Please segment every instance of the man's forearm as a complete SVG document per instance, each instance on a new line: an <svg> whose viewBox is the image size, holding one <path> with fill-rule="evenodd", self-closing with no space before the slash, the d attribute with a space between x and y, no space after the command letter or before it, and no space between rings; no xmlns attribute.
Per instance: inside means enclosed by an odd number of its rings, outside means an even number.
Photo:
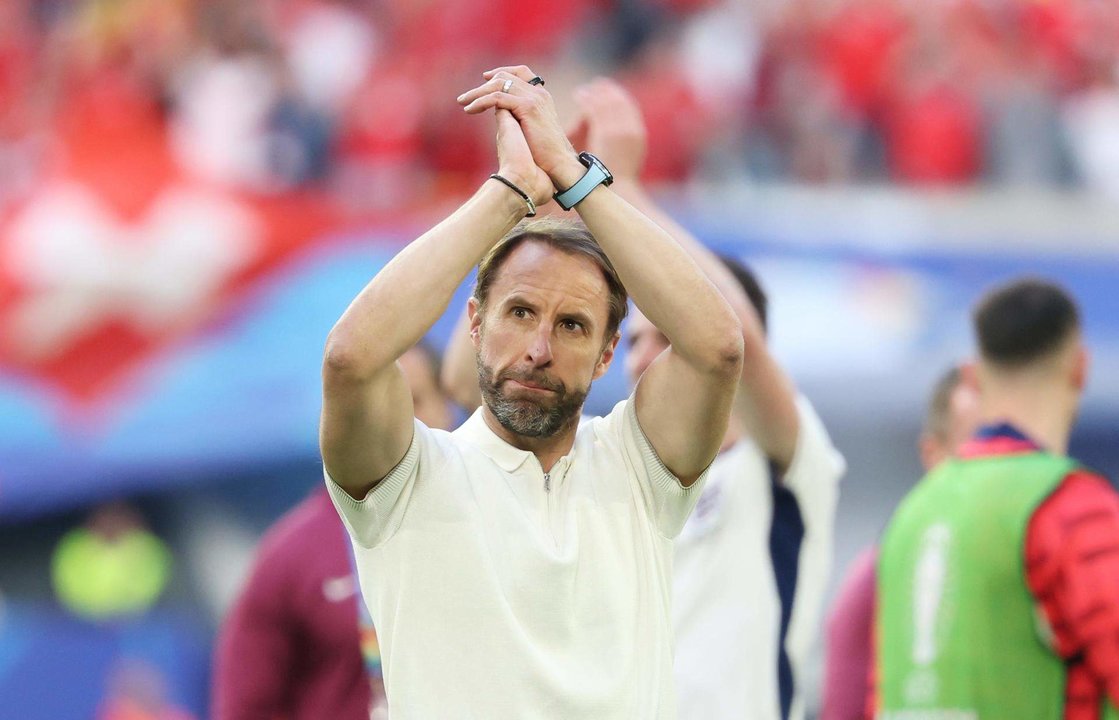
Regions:
<svg viewBox="0 0 1119 720"><path fill-rule="evenodd" d="M735 313L743 327L744 336L747 341L764 345L765 339L761 324L742 287L723 263L685 228L655 203L636 179L622 178L616 180L611 189L665 230L692 259L703 273L716 287Z"/></svg>
<svg viewBox="0 0 1119 720"><path fill-rule="evenodd" d="M765 455L776 463L782 472L788 468L795 450L799 423L794 400L795 390L792 382L770 353L760 317L741 284L724 263L687 230L656 205L635 178L624 178L615 181L612 189L668 232L719 291L730 306L741 325L744 345L744 358L740 388L735 405L735 414Z"/></svg>
<svg viewBox="0 0 1119 720"><path fill-rule="evenodd" d="M407 246L382 269L349 306L331 332L326 355L341 355L345 362L339 362L357 376L373 375L394 361L423 336L445 311L456 289L480 258L523 217L525 205L521 199L496 181L488 181L463 205L450 216Z"/></svg>
<svg viewBox="0 0 1119 720"><path fill-rule="evenodd" d="M732 364L735 357L741 357L741 327L730 306L689 255L664 229L616 193L600 188L589 195L578 207L581 216L612 261L629 293L643 312L668 338L677 354L691 362L706 366Z"/></svg>

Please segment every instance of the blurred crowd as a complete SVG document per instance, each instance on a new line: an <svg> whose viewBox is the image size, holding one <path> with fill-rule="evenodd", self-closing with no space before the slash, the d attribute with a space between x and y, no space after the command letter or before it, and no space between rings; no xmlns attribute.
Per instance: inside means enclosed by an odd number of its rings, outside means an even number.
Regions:
<svg viewBox="0 0 1119 720"><path fill-rule="evenodd" d="M1103 0L574 0L560 6L541 0L31 0L6 0L0 4L0 212L46 178L70 172L98 173L99 158L111 157L119 191L174 168L199 181L250 193L272 194L308 189L327 193L356 213L416 207L470 187L492 164L491 124L462 117L453 97L474 84L481 70L509 61L528 62L541 72L557 95L575 80L600 72L616 76L637 96L651 128L648 180L741 179L819 183L882 182L935 186L984 183L1056 187L1083 186L1119 197L1119 4Z"/></svg>

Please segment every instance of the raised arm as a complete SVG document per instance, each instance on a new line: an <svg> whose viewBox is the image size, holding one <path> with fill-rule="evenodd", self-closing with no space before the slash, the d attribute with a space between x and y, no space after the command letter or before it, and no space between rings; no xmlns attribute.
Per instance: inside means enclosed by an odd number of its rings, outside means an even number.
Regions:
<svg viewBox="0 0 1119 720"><path fill-rule="evenodd" d="M741 284L724 264L688 231L654 203L640 182L639 176L646 154L645 126L638 103L619 85L610 79L600 78L576 89L575 98L580 110L579 125L571 134L574 142L584 145L604 161L614 174L613 190L667 231L689 255L722 294L735 313L743 329L744 359L734 416L767 457L784 470L789 467L796 447L798 423L793 383L769 351L762 323Z"/></svg>
<svg viewBox="0 0 1119 720"><path fill-rule="evenodd" d="M410 391L395 361L422 337L445 310L455 290L483 254L526 215L526 202L502 183L489 179L467 202L446 219L406 247L376 275L351 304L328 336L323 365L323 408L320 432L320 445L326 469L335 482L359 500L404 457L413 436L413 410ZM500 174L533 196L541 205L551 197L551 181L535 166L519 125L509 113L497 112L497 138Z"/></svg>
<svg viewBox="0 0 1119 720"><path fill-rule="evenodd" d="M673 346L654 363L638 383L636 395L638 421L663 463L686 485L695 481L718 452L727 424L742 362L742 331L733 311L684 250L663 229L619 195L600 185L576 206L578 213L608 256L636 304L668 337ZM495 107L510 110L520 123L536 164L547 173L556 189L565 190L581 179L585 170L558 122L550 94L541 87L528 84L534 74L524 66L486 72L486 83L459 98L468 112L482 112Z"/></svg>
<svg viewBox="0 0 1119 720"><path fill-rule="evenodd" d="M454 327L445 350L440 375L440 383L447 396L466 411L472 412L481 405L482 399L476 365L476 352L470 337L470 317L468 312L464 309Z"/></svg>

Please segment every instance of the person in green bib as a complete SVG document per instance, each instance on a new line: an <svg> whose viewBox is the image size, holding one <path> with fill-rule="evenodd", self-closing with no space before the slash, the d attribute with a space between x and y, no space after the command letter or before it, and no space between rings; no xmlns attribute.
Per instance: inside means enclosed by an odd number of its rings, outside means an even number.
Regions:
<svg viewBox="0 0 1119 720"><path fill-rule="evenodd" d="M1087 375L1088 363L1077 306L1061 287L1038 279L1022 279L994 289L981 300L972 316L980 357L965 369L965 377L979 389L981 427L954 457L936 466L902 502L885 531L878 563L874 706L879 720L1004 720L1119 717L1113 708L1119 697L1119 498L1105 478L1079 465L1065 454Z"/></svg>

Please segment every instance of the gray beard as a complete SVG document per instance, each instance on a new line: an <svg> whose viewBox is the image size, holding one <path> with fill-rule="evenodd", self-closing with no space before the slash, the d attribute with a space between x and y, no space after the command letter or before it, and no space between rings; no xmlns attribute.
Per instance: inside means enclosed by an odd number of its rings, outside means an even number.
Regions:
<svg viewBox="0 0 1119 720"><path fill-rule="evenodd" d="M491 368L485 367L479 355L476 359L481 393L484 402L504 429L516 435L534 438L548 438L572 426L577 421L588 391L568 391L562 383L552 381L540 374L508 371L497 378ZM525 398L511 398L503 391L503 383L509 379L526 380L557 392L552 403L547 403Z"/></svg>

